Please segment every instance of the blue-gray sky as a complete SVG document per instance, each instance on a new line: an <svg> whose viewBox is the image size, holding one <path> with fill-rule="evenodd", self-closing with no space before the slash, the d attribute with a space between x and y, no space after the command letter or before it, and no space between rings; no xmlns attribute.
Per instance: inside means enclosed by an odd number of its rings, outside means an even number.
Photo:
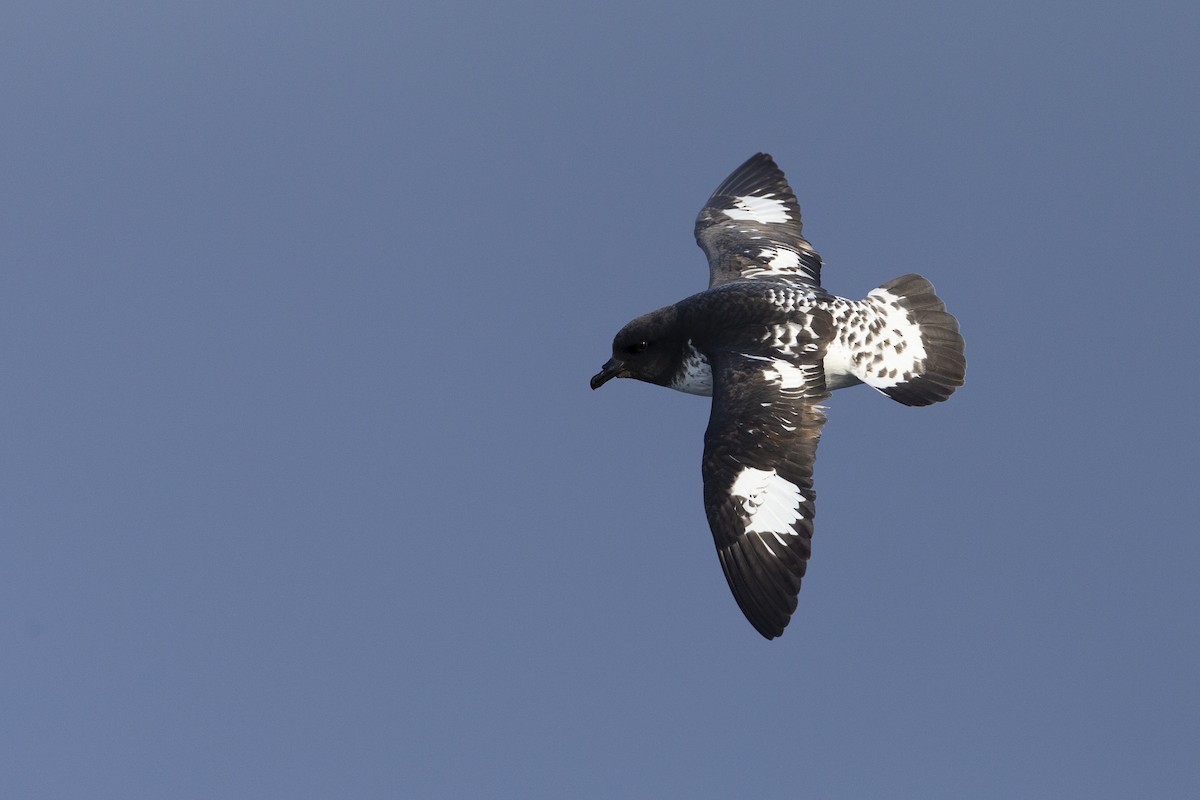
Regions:
<svg viewBox="0 0 1200 800"><path fill-rule="evenodd" d="M1193 3L467 3L19 2L0 8L0 794L7 798L644 797L1168 798L1200 794L1196 370L1200 6ZM792 180L830 290L853 297L910 270L927 275L962 322L970 367L966 387L941 407L909 410L862 387L834 395L818 461L815 550L796 616L783 639L767 643L742 618L722 578L702 509L699 459L708 401L622 380L593 394L587 384L625 320L704 288L708 269L692 238L692 218L720 179L756 150L770 151Z"/></svg>

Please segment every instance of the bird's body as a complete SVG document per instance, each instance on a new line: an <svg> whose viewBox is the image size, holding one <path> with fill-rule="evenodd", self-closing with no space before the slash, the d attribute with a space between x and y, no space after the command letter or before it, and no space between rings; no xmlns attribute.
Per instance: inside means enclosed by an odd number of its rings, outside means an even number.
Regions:
<svg viewBox="0 0 1200 800"><path fill-rule="evenodd" d="M905 405L926 405L946 399L964 381L965 361L958 325L925 278L910 274L889 282L857 301L833 296L820 287L821 259L802 236L799 206L784 176L767 154L757 154L740 167L717 189L696 220L696 239L710 260L710 288L630 322L615 336L612 358L591 381L594 389L613 377L629 377L690 393L714 397L702 463L706 511L727 581L748 621L767 639L780 635L794 611L810 551L814 505L812 466L825 415L821 403L831 391L864 382Z"/></svg>

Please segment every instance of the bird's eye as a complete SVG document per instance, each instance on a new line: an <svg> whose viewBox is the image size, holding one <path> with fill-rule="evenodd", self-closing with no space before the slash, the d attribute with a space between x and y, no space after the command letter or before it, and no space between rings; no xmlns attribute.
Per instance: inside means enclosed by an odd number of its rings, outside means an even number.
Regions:
<svg viewBox="0 0 1200 800"><path fill-rule="evenodd" d="M631 354L636 354L645 350L649 347L650 343L646 341L642 341L628 347L627 352Z"/></svg>

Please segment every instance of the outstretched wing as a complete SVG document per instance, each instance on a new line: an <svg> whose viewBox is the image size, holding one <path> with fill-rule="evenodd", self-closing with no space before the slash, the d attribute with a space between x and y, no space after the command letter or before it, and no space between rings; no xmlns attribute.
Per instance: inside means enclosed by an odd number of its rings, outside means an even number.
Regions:
<svg viewBox="0 0 1200 800"><path fill-rule="evenodd" d="M752 625L767 639L781 635L797 605L797 597L809 558L814 516L813 465L825 415L818 403L827 397L822 361L831 321L823 312L775 330L776 343L752 353L728 352L712 355L714 380L712 412L706 434L702 468L706 511L724 573L738 605Z"/></svg>
<svg viewBox="0 0 1200 800"><path fill-rule="evenodd" d="M809 287L820 287L821 258L803 237L800 207L783 174L769 154L759 153L735 170L715 191L697 217L694 236L710 262L710 288L733 280L762 278Z"/></svg>

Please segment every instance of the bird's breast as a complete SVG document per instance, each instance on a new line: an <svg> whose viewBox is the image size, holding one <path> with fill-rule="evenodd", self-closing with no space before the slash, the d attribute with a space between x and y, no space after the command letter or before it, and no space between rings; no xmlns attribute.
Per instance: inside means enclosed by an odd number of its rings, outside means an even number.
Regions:
<svg viewBox="0 0 1200 800"><path fill-rule="evenodd" d="M713 379L712 368L706 357L688 340L685 355L679 370L668 386L673 389L683 392L703 396L711 396L713 391Z"/></svg>

